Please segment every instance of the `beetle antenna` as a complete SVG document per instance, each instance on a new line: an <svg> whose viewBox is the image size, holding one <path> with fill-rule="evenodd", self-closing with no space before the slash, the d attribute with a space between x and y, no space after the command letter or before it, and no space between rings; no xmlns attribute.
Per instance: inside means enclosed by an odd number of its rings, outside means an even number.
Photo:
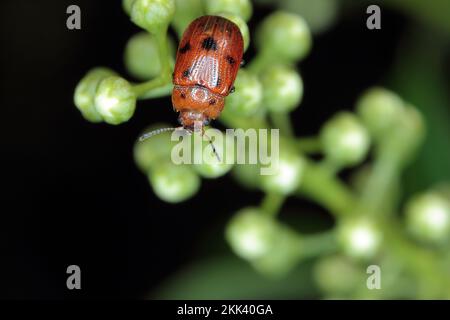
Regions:
<svg viewBox="0 0 450 320"><path fill-rule="evenodd" d="M172 131L178 129L176 128L160 128L155 130L154 130L144 134L139 137L139 141L141 142L151 137L168 131Z"/></svg>
<svg viewBox="0 0 450 320"><path fill-rule="evenodd" d="M209 143L211 146L212 150L219 162L221 162L221 159L218 153L217 152L215 147L210 137L203 131L203 135L208 139Z"/></svg>

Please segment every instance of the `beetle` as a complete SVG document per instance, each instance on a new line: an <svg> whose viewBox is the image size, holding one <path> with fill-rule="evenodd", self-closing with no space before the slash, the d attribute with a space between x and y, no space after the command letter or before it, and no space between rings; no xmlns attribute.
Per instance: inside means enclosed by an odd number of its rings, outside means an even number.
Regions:
<svg viewBox="0 0 450 320"><path fill-rule="evenodd" d="M191 22L183 34L178 48L173 76L172 104L175 111L179 112L179 120L181 127L189 133L200 131L204 135L204 126L208 125L211 120L216 119L224 108L225 98L234 91L234 84L243 56L243 38L238 26L228 19L218 16L207 15L198 18ZM159 133L180 128L164 128L142 135L141 140Z"/></svg>
<svg viewBox="0 0 450 320"><path fill-rule="evenodd" d="M224 107L225 97L234 90L233 84L237 75L243 54L243 38L237 25L225 18L218 16L202 16L191 23L184 33L178 49L173 77L174 88L172 94L172 103L175 109L180 112L179 121L186 130L194 131L194 122L199 121L202 127L208 124L211 119L217 119Z"/></svg>

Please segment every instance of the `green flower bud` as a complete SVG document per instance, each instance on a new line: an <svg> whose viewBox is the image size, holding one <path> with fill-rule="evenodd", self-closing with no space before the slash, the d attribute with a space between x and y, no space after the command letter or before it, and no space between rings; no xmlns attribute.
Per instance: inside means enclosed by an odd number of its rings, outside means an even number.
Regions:
<svg viewBox="0 0 450 320"><path fill-rule="evenodd" d="M253 260L261 257L267 254L271 249L277 230L275 221L261 212L256 208L245 208L236 213L226 227L226 239L235 253L239 256L247 260Z"/></svg>
<svg viewBox="0 0 450 320"><path fill-rule="evenodd" d="M99 67L91 70L84 76L78 84L75 90L74 97L74 102L76 106L80 111L85 119L92 122L101 122L103 119L101 115L96 111L95 106L94 99L97 87L100 81L107 77L116 74L112 70L105 68Z"/></svg>
<svg viewBox="0 0 450 320"><path fill-rule="evenodd" d="M129 39L125 49L125 53L124 57L126 69L134 76L142 80L147 80L157 76L161 73L161 66L157 43L155 38L153 35L146 32L140 32ZM175 62L174 55L175 57L175 45L172 38L168 35L167 39L171 65L173 66Z"/></svg>
<svg viewBox="0 0 450 320"><path fill-rule="evenodd" d="M181 37L183 33L191 22L200 16L204 15L203 5L202 0L175 0L176 8L174 17L171 22L178 35Z"/></svg>
<svg viewBox="0 0 450 320"><path fill-rule="evenodd" d="M370 139L366 129L352 113L346 112L341 112L326 122L321 130L320 135L321 142L323 146L324 152L328 159L339 165L355 165L361 162L367 154L370 146Z"/></svg>
<svg viewBox="0 0 450 320"><path fill-rule="evenodd" d="M237 181L245 187L249 189L256 189L260 186L259 182L260 178L260 166L257 164L234 164L232 174Z"/></svg>
<svg viewBox="0 0 450 320"><path fill-rule="evenodd" d="M365 283L366 274L361 271L351 260L343 256L338 255L334 255L321 258L314 267L313 274L315 281L320 289L329 294L345 295L350 293L362 283Z"/></svg>
<svg viewBox="0 0 450 320"><path fill-rule="evenodd" d="M216 129L209 129L204 133L213 140L213 145L216 150L217 156L213 151L211 144L208 139L204 136L202 140L202 148L194 148L194 152L203 160L198 164L194 164L194 170L201 176L205 178L216 178L224 175L232 169L233 163L226 163L227 153L234 150L230 148L231 144L226 141L232 139L223 134L222 132Z"/></svg>
<svg viewBox="0 0 450 320"><path fill-rule="evenodd" d="M209 0L203 0L205 8L207 14L211 15L215 15L223 12L225 13L229 13L240 16L244 21L248 21L252 14L252 5L250 0L217 0L213 1Z"/></svg>
<svg viewBox="0 0 450 320"><path fill-rule="evenodd" d="M362 121L374 138L378 139L385 136L389 139L389 130L396 125L404 111L404 102L398 95L384 88L375 87L368 90L359 98L356 105L358 115L361 117Z"/></svg>
<svg viewBox="0 0 450 320"><path fill-rule="evenodd" d="M125 79L117 76L110 76L103 79L98 86L95 97L95 107L98 113L103 117L104 121L110 124L119 124L128 121L132 116L135 110L136 102L136 98L131 86Z"/></svg>
<svg viewBox="0 0 450 320"><path fill-rule="evenodd" d="M271 175L261 175L261 185L262 189L268 192L273 192L288 195L295 191L300 185L306 164L304 159L294 153L289 152L284 148L280 147L280 151L278 169L276 173Z"/></svg>
<svg viewBox="0 0 450 320"><path fill-rule="evenodd" d="M247 50L250 42L250 34L248 26L246 22L239 16L232 13L228 13L227 12L223 13L218 13L217 15L225 18L231 21L237 25L240 31L243 38L244 46L244 52Z"/></svg>
<svg viewBox="0 0 450 320"><path fill-rule="evenodd" d="M274 237L270 250L264 255L252 262L253 267L262 274L272 277L280 277L285 275L296 266L301 256L302 243L300 238L296 232L285 226L281 225L277 225L277 231Z"/></svg>
<svg viewBox="0 0 450 320"><path fill-rule="evenodd" d="M135 0L132 6L131 11L131 19L135 24L144 29L154 34L159 32L167 27L170 23L174 15L175 11L175 4L174 0Z"/></svg>
<svg viewBox="0 0 450 320"><path fill-rule="evenodd" d="M407 227L411 233L419 239L427 242L436 243L441 243L447 240L450 234L450 202L439 194L434 192L429 192L414 197L408 201L406 208L406 221Z"/></svg>
<svg viewBox="0 0 450 320"><path fill-rule="evenodd" d="M380 145L380 152L384 152L396 158L398 163L403 166L413 159L415 154L423 140L425 135L425 126L422 114L416 109L406 104L404 111L394 127L390 131L389 136L384 140L382 145Z"/></svg>
<svg viewBox="0 0 450 320"><path fill-rule="evenodd" d="M378 252L382 239L382 235L378 227L370 221L363 218L352 219L348 219L340 222L338 229L338 239L345 253L350 256L356 258L371 258Z"/></svg>
<svg viewBox="0 0 450 320"><path fill-rule="evenodd" d="M132 5L134 4L135 0L123 0L122 3L123 10L129 15L131 14Z"/></svg>
<svg viewBox="0 0 450 320"><path fill-rule="evenodd" d="M167 202L174 203L185 201L195 195L199 189L201 181L197 174L193 171L191 167L186 165L176 165L170 162L161 162L158 164L154 165L148 175L148 178L155 193L159 198Z"/></svg>
<svg viewBox="0 0 450 320"><path fill-rule="evenodd" d="M171 142L171 136L172 132L164 132L143 141L136 140L133 151L134 159L136 164L140 170L146 174L148 173L152 166L158 165L161 161L169 161L171 156L171 152L172 148L176 142ZM157 124L145 129L141 134L147 133L160 128L166 128L171 126L167 124Z"/></svg>
<svg viewBox="0 0 450 320"><path fill-rule="evenodd" d="M263 103L270 112L289 112L295 109L300 104L303 94L303 81L299 74L293 69L280 65L274 65L265 70L265 71L261 76L261 80L263 87Z"/></svg>
<svg viewBox="0 0 450 320"><path fill-rule="evenodd" d="M257 76L244 69L240 69L234 84L235 88L235 92L227 97L225 107L223 112L229 113L235 116L242 116L246 117L251 116L257 112L261 105L263 94L262 85Z"/></svg>
<svg viewBox="0 0 450 320"><path fill-rule="evenodd" d="M310 31L306 23L303 18L297 15L290 13L279 11L268 16L257 29L256 42L257 48L262 52L270 53L274 57L276 57L277 61L294 62L304 58L309 52L312 45L312 41Z"/></svg>
<svg viewBox="0 0 450 320"><path fill-rule="evenodd" d="M335 0L316 0L312 1L308 0L284 0L279 3L280 9L300 15L305 19L313 34L318 34L327 30L332 26L339 14L339 1Z"/></svg>

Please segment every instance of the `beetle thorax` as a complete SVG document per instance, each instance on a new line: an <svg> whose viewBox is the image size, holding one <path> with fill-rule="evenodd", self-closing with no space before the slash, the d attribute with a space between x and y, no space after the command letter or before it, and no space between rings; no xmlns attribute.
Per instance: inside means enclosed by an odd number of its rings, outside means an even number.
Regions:
<svg viewBox="0 0 450 320"><path fill-rule="evenodd" d="M200 85L188 86L175 85L173 90L172 97L172 102L175 109L180 112L180 119L183 125L188 125L194 121L206 121L217 118L220 114L224 106L224 97L218 94L213 93L207 88Z"/></svg>

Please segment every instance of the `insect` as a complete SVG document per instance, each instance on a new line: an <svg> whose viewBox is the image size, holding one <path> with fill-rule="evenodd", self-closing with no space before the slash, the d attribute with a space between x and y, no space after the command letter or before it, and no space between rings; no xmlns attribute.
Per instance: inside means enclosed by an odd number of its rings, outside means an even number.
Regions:
<svg viewBox="0 0 450 320"><path fill-rule="evenodd" d="M183 129L190 133L198 130L204 135L204 126L208 125L210 121L217 118L223 109L226 97L235 90L233 85L243 57L243 38L237 25L225 18L218 16L202 16L193 21L185 31L179 44L173 76L172 104L175 111L179 112L179 121L182 127L176 128L161 128L141 136L141 140L162 132L178 129Z"/></svg>

